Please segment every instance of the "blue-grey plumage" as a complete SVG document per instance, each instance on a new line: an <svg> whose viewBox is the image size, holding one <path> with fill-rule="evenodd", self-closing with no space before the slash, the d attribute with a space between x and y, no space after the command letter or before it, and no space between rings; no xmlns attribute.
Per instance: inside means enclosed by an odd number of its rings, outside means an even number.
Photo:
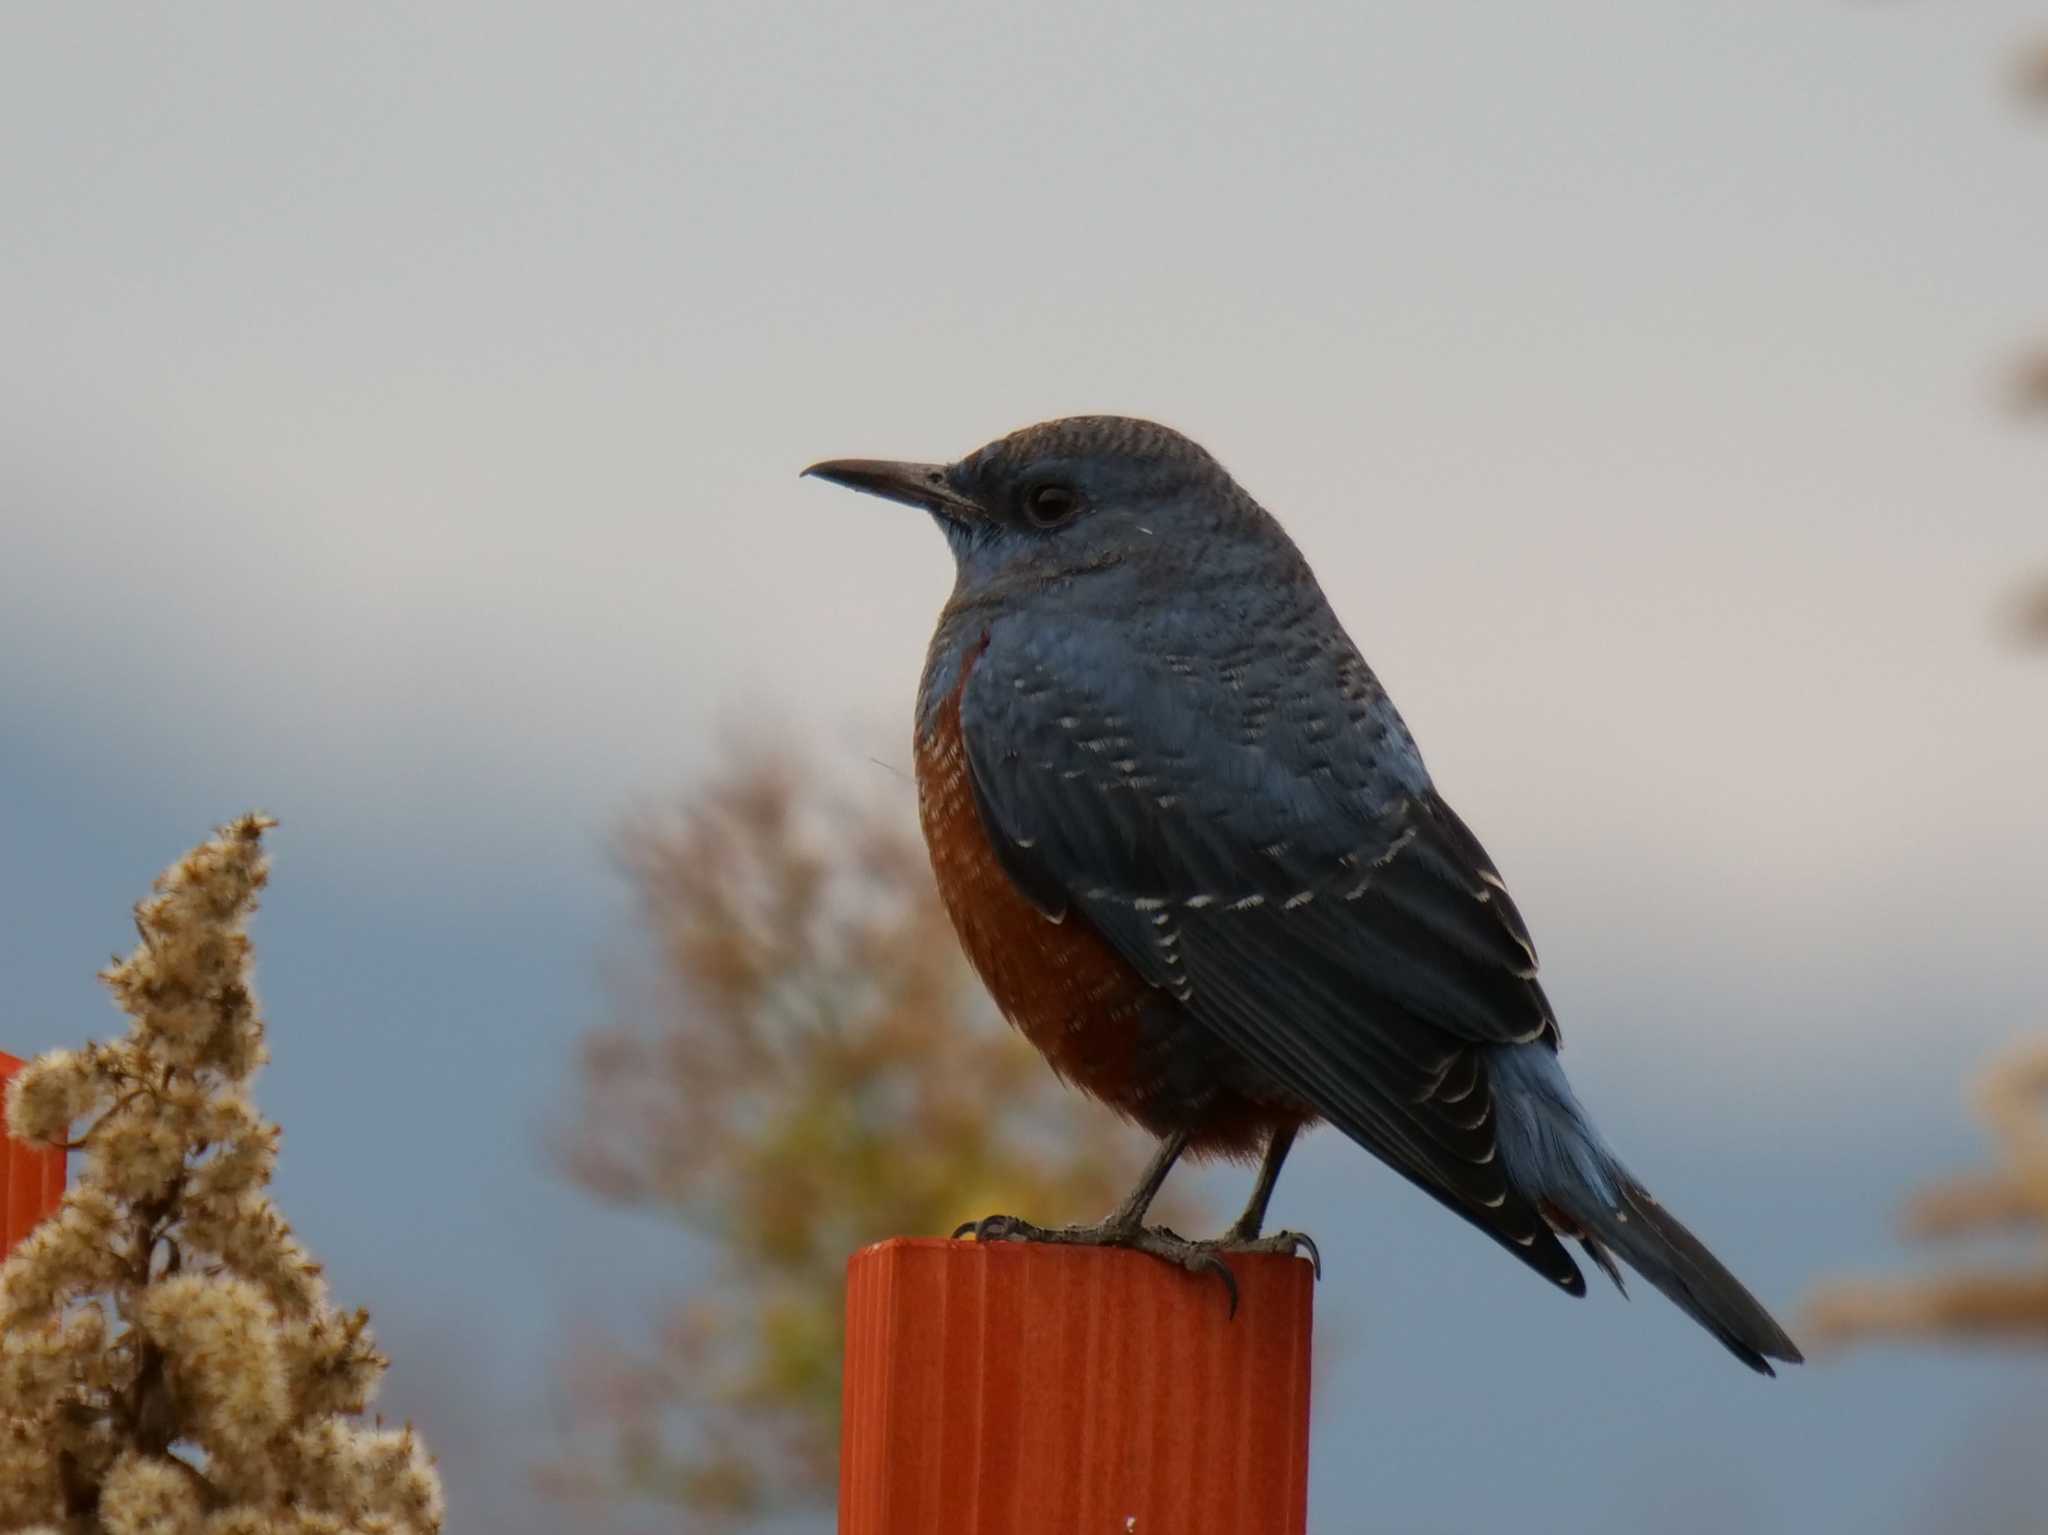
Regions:
<svg viewBox="0 0 2048 1535"><path fill-rule="evenodd" d="M1582 1294L1584 1278L1559 1238L1576 1239L1619 1281L1614 1258L1630 1264L1755 1368L1800 1357L1790 1339L1696 1240L1657 1206L1605 1147L1574 1099L1557 1060L1559 1035L1526 926L1482 846L1436 791L1413 738L1285 532L1205 451L1165 427L1124 418L1090 416L1029 427L948 466L836 460L813 473L930 510L954 552L958 572L929 653L916 711L920 792L942 897L996 1000L1066 1076L1163 1137L1168 1149L1123 1216L1139 1214L1178 1151L1267 1149L1257 1194L1233 1233L1255 1235L1282 1156L1300 1125L1324 1118L1561 1287ZM1046 984L1051 971L1085 974L1115 1025L1088 1017L1077 993Z"/></svg>

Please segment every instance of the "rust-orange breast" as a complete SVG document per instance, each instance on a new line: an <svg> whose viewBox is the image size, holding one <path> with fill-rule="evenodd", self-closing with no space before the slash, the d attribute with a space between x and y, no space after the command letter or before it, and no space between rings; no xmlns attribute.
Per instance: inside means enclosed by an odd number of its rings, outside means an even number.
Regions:
<svg viewBox="0 0 2048 1535"><path fill-rule="evenodd" d="M960 699L971 660L959 685L916 744L915 761L920 817L939 892L967 955L1003 1013L1068 1081L1126 1113L1137 1109L1137 1054L1141 1011L1159 995L1075 913L1055 924L1022 896L996 858L973 798L960 722Z"/></svg>

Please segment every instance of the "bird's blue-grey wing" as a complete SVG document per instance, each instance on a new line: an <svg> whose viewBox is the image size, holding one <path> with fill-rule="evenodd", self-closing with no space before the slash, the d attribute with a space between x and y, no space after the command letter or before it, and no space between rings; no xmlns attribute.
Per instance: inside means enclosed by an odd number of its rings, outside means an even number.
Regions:
<svg viewBox="0 0 2048 1535"><path fill-rule="evenodd" d="M962 729L977 803L998 858L1046 915L1088 921L1137 969L1260 1070L1562 1286L1578 1290L1583 1280L1541 1215L1510 1188L1497 1160L1487 1046L1557 1038L1525 927L1478 842L1435 793L1403 725L1349 645L1303 660L1342 675L1277 682L1252 700L1212 677L1185 676L1126 645L1117 626L1084 622L1055 631L999 620L962 693Z"/></svg>

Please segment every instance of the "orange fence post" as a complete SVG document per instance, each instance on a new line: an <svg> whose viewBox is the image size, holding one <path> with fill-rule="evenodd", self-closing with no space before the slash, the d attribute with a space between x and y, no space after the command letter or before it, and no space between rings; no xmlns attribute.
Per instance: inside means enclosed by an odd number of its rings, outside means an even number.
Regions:
<svg viewBox="0 0 2048 1535"><path fill-rule="evenodd" d="M841 1535L1299 1535L1305 1528L1313 1271L1304 1259L1279 1255L1233 1256L1241 1300L1233 1320L1219 1279L1187 1273L1146 1255L1106 1249L898 1238L863 1249L849 1263L838 1529Z"/></svg>
<svg viewBox="0 0 2048 1535"><path fill-rule="evenodd" d="M66 1154L62 1149L21 1143L6 1135L4 1093L8 1081L24 1062L0 1052L0 1259L61 1203L66 1177Z"/></svg>

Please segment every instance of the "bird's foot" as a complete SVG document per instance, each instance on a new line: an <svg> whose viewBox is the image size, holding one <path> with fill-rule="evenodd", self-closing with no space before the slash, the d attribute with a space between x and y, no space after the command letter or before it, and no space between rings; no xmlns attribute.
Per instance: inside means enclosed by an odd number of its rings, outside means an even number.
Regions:
<svg viewBox="0 0 2048 1535"><path fill-rule="evenodd" d="M956 1240L971 1234L977 1242L1010 1241L1066 1245L1116 1247L1146 1253L1195 1274L1212 1274L1222 1282L1229 1301L1229 1314L1233 1319L1239 1303L1238 1283L1223 1255L1234 1253L1296 1253L1305 1249L1320 1279L1320 1257L1313 1240L1300 1233L1284 1232L1263 1238L1239 1235L1235 1230L1218 1239L1192 1240L1164 1227L1147 1227L1137 1222L1111 1220L1092 1225L1044 1228L1011 1216L995 1215L960 1225L952 1234Z"/></svg>

